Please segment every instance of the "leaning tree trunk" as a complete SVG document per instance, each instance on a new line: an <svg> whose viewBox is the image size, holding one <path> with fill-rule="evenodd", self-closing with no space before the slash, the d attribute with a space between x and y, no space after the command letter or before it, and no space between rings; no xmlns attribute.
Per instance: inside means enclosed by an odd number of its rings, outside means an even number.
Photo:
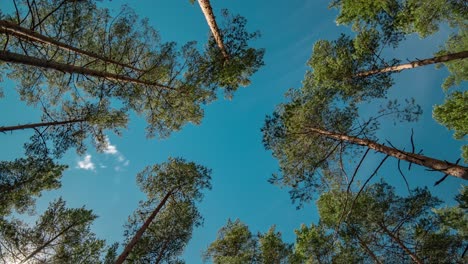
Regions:
<svg viewBox="0 0 468 264"><path fill-rule="evenodd" d="M17 63L26 65L55 70L72 74L80 74L90 76L103 78L107 80L114 81L118 81L126 83L130 83L140 85L144 85L153 86L169 90L175 90L175 88L154 82L132 78L127 76L110 73L96 70L89 69L84 67L67 64L41 59L7 51L0 51L0 60L7 62Z"/></svg>
<svg viewBox="0 0 468 264"><path fill-rule="evenodd" d="M48 37L26 28L20 26L10 22L4 20L0 20L0 32L13 35L19 38L34 42L40 42L52 46L54 46L66 51L70 51L96 59L100 60L106 63L113 64L140 72L145 72L131 65L125 64L100 55L95 53L80 49L61 42L57 41L52 38Z"/></svg>
<svg viewBox="0 0 468 264"><path fill-rule="evenodd" d="M55 236L42 245L36 249L31 253L24 259L19 263L21 264L26 263L26 262L40 252L49 245L72 228L80 224L79 222L75 222L71 224L64 229Z"/></svg>
<svg viewBox="0 0 468 264"><path fill-rule="evenodd" d="M140 239L144 233L156 216L167 201L169 197L173 194L173 190L168 192L155 209L136 233L129 243L127 245L116 261L115 264L122 264L126 259L132 250L133 248Z"/></svg>
<svg viewBox="0 0 468 264"><path fill-rule="evenodd" d="M205 17L212 33L214 38L224 57L226 61L227 60L229 59L229 55L226 50L221 34L216 22L209 0L198 0L198 2Z"/></svg>
<svg viewBox="0 0 468 264"><path fill-rule="evenodd" d="M406 247L402 241L383 225L379 225L383 230L385 234L386 234L396 243L397 243L400 248L407 253L414 262L419 264L423 264L424 262L417 256L407 247Z"/></svg>
<svg viewBox="0 0 468 264"><path fill-rule="evenodd" d="M17 130L32 129L42 127L55 126L64 125L68 124L85 122L87 120L83 119L72 119L74 120L60 121L47 122L39 123L34 123L22 125L12 126L1 126L0 128L0 132L5 132Z"/></svg>
<svg viewBox="0 0 468 264"><path fill-rule="evenodd" d="M413 61L409 63L392 66L380 69L363 72L359 73L354 76L359 77L367 77L371 75L389 72L398 72L406 69L410 69L428 65L451 61L454 60L464 59L468 57L468 51L460 51L462 52L453 53L426 59Z"/></svg>
<svg viewBox="0 0 468 264"><path fill-rule="evenodd" d="M407 152L383 145L371 140L363 139L355 137L323 130L316 128L308 128L309 131L322 135L326 137L341 141L345 141L352 144L364 146L374 150L396 158L402 160L417 164L429 168L433 170L442 172L448 175L454 176L468 181L468 168L449 162L431 158L426 156L413 153Z"/></svg>

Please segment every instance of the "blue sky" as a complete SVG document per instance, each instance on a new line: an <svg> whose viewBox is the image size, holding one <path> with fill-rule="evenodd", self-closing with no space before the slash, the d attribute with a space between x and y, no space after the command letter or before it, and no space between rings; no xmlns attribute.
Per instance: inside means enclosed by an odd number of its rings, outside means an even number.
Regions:
<svg viewBox="0 0 468 264"><path fill-rule="evenodd" d="M226 8L247 18L249 30L260 30L263 36L253 44L266 49L265 66L253 77L251 86L238 90L232 100L221 99L205 107L205 116L200 126L186 125L182 131L172 134L168 140L146 139L143 119L134 116L121 138L109 132L108 138L114 149L109 149L108 153L97 153L91 147L86 155L78 156L71 150L62 160L71 167L63 175L63 187L59 190L45 193L38 201L39 212L53 199L61 196L73 207L87 206L99 216L93 227L97 235L110 243L121 240L125 221L144 197L135 185L135 175L146 166L165 161L169 156L185 158L213 169L212 190L206 192L205 197L199 208L205 219L203 226L195 230L193 237L184 254L187 263L202 263L200 254L216 236L217 230L226 223L227 218L239 218L247 224L253 232L265 232L274 223L288 243L294 240L294 230L303 223L308 224L317 221L317 212L313 203L298 211L291 203L287 190L271 185L267 181L271 174L278 170L278 164L262 146L260 129L267 114L271 114L277 104L285 100L283 96L287 88L300 87L314 42L320 39L333 39L350 30L333 22L337 11L327 9L327 1L293 0L220 1L212 0L213 12L220 17L220 9ZM402 148L410 146L409 135L414 127L417 148L423 148L426 155L455 162L459 156L461 143L452 139L452 133L435 122L431 116L432 106L443 101L444 95L440 86L447 73L445 69L437 70L430 66L425 68L402 72L396 76L396 85L389 91L389 98L403 98L415 97L423 107L424 112L420 122L395 126L390 122L382 127L378 135L382 139L391 140L393 144ZM118 11L122 3L132 7L142 17L148 17L150 22L159 32L165 41L176 41L180 44L192 40L205 43L209 30L198 5L192 5L187 1L115 0L111 2L104 1L101 5ZM38 121L39 113L18 100L13 83L8 80L1 85L6 97L0 100L1 126ZM435 195L450 201L464 182L450 177L436 189L431 187L442 175L413 166L412 170L406 173L411 186L429 186ZM447 29L438 34L425 40L413 37L401 44L399 50L386 52L388 56L407 59L431 57L433 53L448 35ZM30 134L30 130L1 135L0 142L3 150L0 154L1 161L22 156L22 146ZM396 169L396 161L390 160L377 177L383 177L398 187L404 195L403 182ZM366 162L361 175L373 170L383 156L375 155ZM376 102L361 109L364 115L372 114L381 102Z"/></svg>

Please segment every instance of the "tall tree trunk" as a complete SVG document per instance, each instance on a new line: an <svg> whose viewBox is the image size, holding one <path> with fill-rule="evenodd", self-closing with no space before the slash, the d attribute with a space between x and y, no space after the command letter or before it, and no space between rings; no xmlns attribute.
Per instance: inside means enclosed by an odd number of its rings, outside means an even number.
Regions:
<svg viewBox="0 0 468 264"><path fill-rule="evenodd" d="M397 237L389 230L383 224L379 224L380 228L381 227L385 234L387 234L392 240L398 244L400 248L404 250L411 258L413 261L419 264L423 264L423 261L418 257L409 249L405 246L403 242Z"/></svg>
<svg viewBox="0 0 468 264"><path fill-rule="evenodd" d="M22 125L12 126L1 126L0 128L0 132L5 132L17 130L31 129L40 127L53 126L63 125L67 124L84 122L87 120L83 119L75 119L71 120L63 121L58 121L39 123L34 123Z"/></svg>
<svg viewBox="0 0 468 264"><path fill-rule="evenodd" d="M173 194L173 190L168 192L155 209L136 233L129 243L127 245L123 251L119 256L115 264L122 264L126 259L129 254L132 250L133 248L142 236L151 223L164 205L167 201L169 197Z"/></svg>
<svg viewBox="0 0 468 264"><path fill-rule="evenodd" d="M433 170L439 171L449 175L468 180L468 168L449 162L431 158L426 156L408 152L385 146L374 141L369 140L323 130L316 128L308 128L309 131L322 135L326 137L341 141L345 141L349 143L364 146L379 152L383 153L401 160L403 160L423 166L424 166Z"/></svg>
<svg viewBox="0 0 468 264"><path fill-rule="evenodd" d="M175 90L175 88L154 82L137 79L122 75L114 74L106 72L96 70L88 69L83 67L60 63L43 59L40 59L20 54L14 53L7 51L0 51L0 60L7 62L18 63L47 69L51 69L72 74L79 74L103 78L112 81L118 81L126 83L130 83L140 85L144 85L153 86L169 90Z"/></svg>
<svg viewBox="0 0 468 264"><path fill-rule="evenodd" d="M224 57L226 61L227 60L229 59L229 55L226 50L224 43L215 19L209 0L198 0L198 2L205 17L212 33L214 38Z"/></svg>
<svg viewBox="0 0 468 264"><path fill-rule="evenodd" d="M77 225L80 224L79 222L75 222L71 224L64 229L51 239L49 240L31 253L24 259L19 263L21 264L26 263L26 262L40 252L49 245L72 228Z"/></svg>
<svg viewBox="0 0 468 264"><path fill-rule="evenodd" d="M54 46L66 51L70 51L96 59L97 59L110 64L114 64L122 67L134 70L140 72L144 71L131 65L125 64L105 57L98 54L77 48L61 42L57 41L52 38L48 37L26 28L20 26L10 22L4 20L0 20L0 33L10 34L23 39L34 42L40 42L52 46Z"/></svg>
<svg viewBox="0 0 468 264"><path fill-rule="evenodd" d="M359 77L366 77L371 75L383 73L388 72L398 72L406 69L410 69L428 65L433 64L451 61L454 60L464 59L468 57L468 51L460 51L462 52L453 53L435 57L426 59L413 61L409 63L397 65L380 69L363 72L359 73L354 76Z"/></svg>

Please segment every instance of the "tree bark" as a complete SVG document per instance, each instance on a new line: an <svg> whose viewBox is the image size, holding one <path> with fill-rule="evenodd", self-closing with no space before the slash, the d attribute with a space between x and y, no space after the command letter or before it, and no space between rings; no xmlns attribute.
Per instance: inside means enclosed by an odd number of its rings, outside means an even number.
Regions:
<svg viewBox="0 0 468 264"><path fill-rule="evenodd" d="M95 70L89 69L83 67L60 63L43 59L40 59L20 54L14 53L7 51L0 51L0 60L7 62L16 63L32 66L64 72L72 74L79 74L103 78L107 80L114 81L120 81L126 83L130 83L140 85L145 85L158 87L164 89L171 90L175 90L175 88L154 82L137 79L126 76Z"/></svg>
<svg viewBox="0 0 468 264"><path fill-rule="evenodd" d="M227 52L221 35L214 16L209 0L198 0L198 2L212 33L214 38L224 57L226 61L230 58Z"/></svg>
<svg viewBox="0 0 468 264"><path fill-rule="evenodd" d="M85 122L87 120L83 119L75 119L73 120L62 121L58 121L39 123L34 123L22 125L12 126L1 126L0 128L0 132L5 132L17 130L31 129L40 127L51 126L55 126L68 124L75 123Z"/></svg>
<svg viewBox="0 0 468 264"><path fill-rule="evenodd" d="M129 254L132 250L133 248L142 236L151 223L164 205L167 201L169 197L173 194L173 190L169 191L161 201L156 208L136 233L129 243L127 245L116 261L115 264L122 264L126 259Z"/></svg>
<svg viewBox="0 0 468 264"><path fill-rule="evenodd" d="M369 140L323 130L316 128L308 128L309 131L322 135L326 137L341 141L345 141L352 144L364 146L374 150L396 158L402 160L413 163L453 176L466 180L468 180L468 168L449 162L431 158L426 156L408 152L385 146L374 141Z"/></svg>
<svg viewBox="0 0 468 264"><path fill-rule="evenodd" d="M356 74L355 77L367 77L371 75L383 73L388 72L398 72L406 69L410 69L428 65L433 64L451 61L454 60L464 59L468 57L468 51L460 51L462 52L453 53L435 57L426 59L413 61L409 63L397 65L380 69L363 72Z"/></svg>
<svg viewBox="0 0 468 264"><path fill-rule="evenodd" d="M413 261L419 264L423 264L423 261L418 257L409 249L404 245L404 243L382 224L379 224L379 225L383 230L385 234L386 234L395 242L410 256Z"/></svg>
<svg viewBox="0 0 468 264"><path fill-rule="evenodd" d="M81 224L77 222L75 222L71 224L64 229L51 239L49 240L31 253L24 259L19 263L22 264L24 263L33 257L42 250L49 245L54 241L64 234L73 227L79 224Z"/></svg>
<svg viewBox="0 0 468 264"><path fill-rule="evenodd" d="M48 37L26 28L20 26L10 22L4 20L0 20L0 33L10 34L23 39L34 42L40 42L52 46L54 46L66 51L71 51L83 55L85 55L91 58L97 59L110 64L113 64L140 72L145 72L131 65L125 64L100 55L95 53L80 49L61 42L57 41L52 38Z"/></svg>

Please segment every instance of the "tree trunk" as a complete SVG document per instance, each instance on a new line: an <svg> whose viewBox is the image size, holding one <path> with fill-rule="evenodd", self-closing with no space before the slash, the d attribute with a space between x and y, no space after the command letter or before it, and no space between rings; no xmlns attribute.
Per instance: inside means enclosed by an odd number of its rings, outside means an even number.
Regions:
<svg viewBox="0 0 468 264"><path fill-rule="evenodd" d="M77 222L75 222L71 224L64 229L51 239L49 240L31 253L24 259L19 263L22 264L26 262L33 257L38 253L57 239L64 234L73 227L79 224L81 224Z"/></svg>
<svg viewBox="0 0 468 264"><path fill-rule="evenodd" d="M380 144L374 141L336 133L315 128L307 128L314 133L317 133L326 137L341 141L345 141L349 143L364 146L374 150L396 158L402 160L424 166L433 170L439 171L449 175L457 177L468 181L468 168L449 162L431 158L426 156L403 151Z"/></svg>
<svg viewBox="0 0 468 264"><path fill-rule="evenodd" d="M409 63L397 65L380 69L363 72L356 74L355 77L366 77L371 75L383 73L388 72L398 72L406 69L410 69L428 65L433 64L451 61L453 60L464 59L468 57L468 51L460 51L462 52L453 53L435 57L426 59L413 61Z"/></svg>
<svg viewBox="0 0 468 264"><path fill-rule="evenodd" d="M371 251L367 245L356 232L353 231L354 234L358 240L360 245L366 252L374 261L374 262L378 264L382 264L382 263L375 254Z"/></svg>
<svg viewBox="0 0 468 264"><path fill-rule="evenodd" d="M134 70L140 72L144 71L130 65L119 62L92 52L86 51L69 45L55 40L54 39L40 34L36 32L4 20L0 20L0 33L10 34L23 39L34 42L40 42L49 45L54 46L66 51L71 51L83 55L85 55L91 58L97 59L110 64L114 64L122 67Z"/></svg>
<svg viewBox="0 0 468 264"><path fill-rule="evenodd" d="M43 59L40 59L20 54L14 53L7 51L0 51L0 60L7 62L18 63L47 69L51 69L72 74L79 74L103 78L107 80L114 81L120 81L126 83L130 83L140 85L144 85L153 86L169 90L175 90L175 88L164 85L154 82L137 79L126 76L95 70L89 69L83 67L60 63Z"/></svg>
<svg viewBox="0 0 468 264"><path fill-rule="evenodd" d="M205 17L212 33L214 38L224 57L226 61L227 60L229 59L229 56L224 45L223 41L212 10L209 0L198 0L198 2Z"/></svg>
<svg viewBox="0 0 468 264"><path fill-rule="evenodd" d="M168 239L165 239L163 246L160 253L159 253L158 257L155 262L155 264L159 264L161 261L164 255L164 253L167 247L169 242Z"/></svg>
<svg viewBox="0 0 468 264"><path fill-rule="evenodd" d="M69 124L74 123L78 123L86 121L85 119L73 119L75 120L59 121L50 122L38 123L34 123L22 125L12 126L4 126L0 127L0 132L5 132L17 130L31 129L34 128L50 126L55 126Z"/></svg>
<svg viewBox="0 0 468 264"><path fill-rule="evenodd" d="M383 229L384 233L388 235L392 240L398 244L400 248L404 250L411 258L413 261L419 264L423 264L423 261L418 257L409 249L405 246L403 242L385 227L384 225L380 224L378 225Z"/></svg>
<svg viewBox="0 0 468 264"><path fill-rule="evenodd" d="M127 245L116 261L115 264L121 264L125 261L127 257L146 230L151 223L172 194L173 190L169 192L168 192L158 205L156 208L136 233L129 243Z"/></svg>

